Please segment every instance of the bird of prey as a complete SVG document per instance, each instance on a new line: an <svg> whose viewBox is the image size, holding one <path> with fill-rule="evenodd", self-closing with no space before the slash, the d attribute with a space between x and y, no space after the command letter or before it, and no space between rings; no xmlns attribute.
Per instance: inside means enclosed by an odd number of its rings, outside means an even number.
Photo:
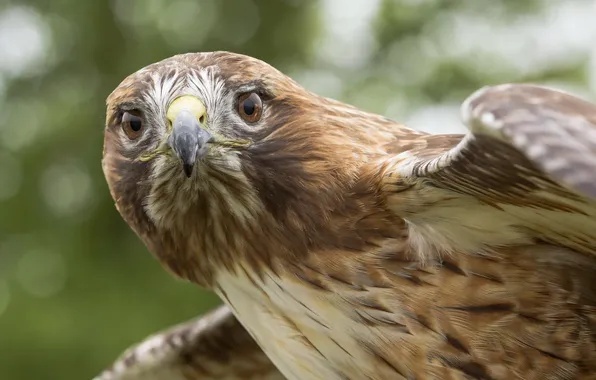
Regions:
<svg viewBox="0 0 596 380"><path fill-rule="evenodd" d="M205 380L209 379L366 380L405 379L559 380L596 379L596 106L568 93L532 84L508 84L485 87L470 95L460 108L469 133L435 135L412 130L392 120L310 92L273 67L258 59L228 52L181 54L147 66L126 78L108 97L103 160L103 171L120 214L164 267L177 277L215 291L225 305L210 314L158 334L130 350L97 379Z"/></svg>

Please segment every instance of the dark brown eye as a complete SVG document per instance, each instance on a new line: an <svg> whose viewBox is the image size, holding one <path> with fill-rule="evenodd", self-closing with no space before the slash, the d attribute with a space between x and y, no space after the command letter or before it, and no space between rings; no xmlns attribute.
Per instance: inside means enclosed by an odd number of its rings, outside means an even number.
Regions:
<svg viewBox="0 0 596 380"><path fill-rule="evenodd" d="M238 105L238 111L241 117L247 122L252 123L259 121L261 117L263 108L262 101L258 94L253 92L240 95Z"/></svg>
<svg viewBox="0 0 596 380"><path fill-rule="evenodd" d="M138 138L142 134L143 128L143 121L141 117L137 115L135 111L128 111L123 113L121 125L124 132L125 132L129 139L134 140Z"/></svg>

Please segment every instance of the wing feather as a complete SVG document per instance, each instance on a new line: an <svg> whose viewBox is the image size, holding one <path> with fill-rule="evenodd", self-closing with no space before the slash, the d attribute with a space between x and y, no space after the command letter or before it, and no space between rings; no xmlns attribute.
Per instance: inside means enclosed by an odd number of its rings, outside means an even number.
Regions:
<svg viewBox="0 0 596 380"><path fill-rule="evenodd" d="M596 109L595 105L568 93L540 86L525 84L486 87L471 95L462 106L462 117L473 134L489 135L502 140L516 148L541 170L559 183L587 196L596 198Z"/></svg>
<svg viewBox="0 0 596 380"><path fill-rule="evenodd" d="M218 380L222 379L235 380L281 380L285 379L275 367L257 344L226 306L222 306L204 315L172 327L149 337L140 343L128 349L110 366L93 380Z"/></svg>
<svg viewBox="0 0 596 380"><path fill-rule="evenodd" d="M433 242L440 247L418 247L419 251L479 250L488 247L531 244L539 240L591 254L596 253L596 183L593 179L596 173L596 106L566 93L534 85L516 84L483 88L469 97L462 106L462 116L470 131L457 141L450 135L427 135L416 138L427 141L416 151L403 152L390 158L384 173L383 183L390 206L401 216L405 216L414 229L413 236L420 235L419 241Z"/></svg>

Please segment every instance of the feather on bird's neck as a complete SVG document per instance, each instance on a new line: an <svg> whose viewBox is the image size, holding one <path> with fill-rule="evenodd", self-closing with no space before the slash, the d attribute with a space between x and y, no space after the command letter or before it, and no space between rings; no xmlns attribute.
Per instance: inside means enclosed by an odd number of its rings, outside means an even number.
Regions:
<svg viewBox="0 0 596 380"><path fill-rule="evenodd" d="M242 256L252 233L253 226L263 222L263 208L254 189L239 167L239 163L231 159L224 165L212 165L208 163L201 163L195 167L195 171L190 179L183 174L178 165L160 157L155 164L156 172L160 174L153 179L151 188L144 204L145 212L155 226L158 233L151 245L155 247L152 251L177 276L208 286L212 273L218 267L227 265Z"/></svg>

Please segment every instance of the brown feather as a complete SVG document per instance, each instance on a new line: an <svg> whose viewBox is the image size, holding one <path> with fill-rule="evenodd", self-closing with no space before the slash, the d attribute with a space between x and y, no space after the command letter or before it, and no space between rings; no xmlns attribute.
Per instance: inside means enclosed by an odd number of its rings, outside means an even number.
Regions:
<svg viewBox="0 0 596 380"><path fill-rule="evenodd" d="M284 378L264 354L227 307L222 306L205 315L169 328L153 335L126 350L111 367L103 372L93 380L217 380L223 379L234 380L284 380Z"/></svg>
<svg viewBox="0 0 596 380"><path fill-rule="evenodd" d="M468 135L430 135L411 130L390 120L311 93L269 65L247 56L221 52L180 55L155 64L128 77L109 97L103 168L120 213L160 261L175 274L216 291L260 345L249 350L255 355L262 350L289 380L310 379L591 379L596 371L596 288L591 278L596 272L596 201L591 198L592 166L576 169L578 148L594 154L590 139L596 107L568 96L562 101L546 89L511 86L474 95L464 106L471 131ZM199 92L209 111L210 127L228 138L250 140L249 147L219 151L200 162L195 176L187 180L177 162L168 156L139 164L138 155L157 146L165 130L161 116L175 95ZM118 129L116 114L123 104L144 109L151 127L139 144L126 143ZM256 88L262 93L265 105L262 120L251 127L237 120L232 100L243 88ZM564 130L568 139L551 148L548 137ZM519 138L530 135L545 155L535 155L532 146ZM229 334L246 334L241 328Z"/></svg>

